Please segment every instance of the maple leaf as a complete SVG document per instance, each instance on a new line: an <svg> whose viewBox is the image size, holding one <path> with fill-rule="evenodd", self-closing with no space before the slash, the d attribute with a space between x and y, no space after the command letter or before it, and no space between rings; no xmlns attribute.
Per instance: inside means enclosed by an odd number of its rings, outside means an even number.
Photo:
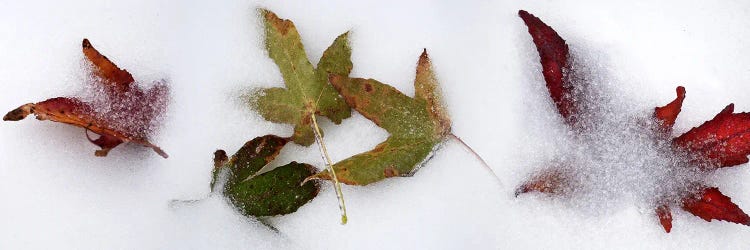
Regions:
<svg viewBox="0 0 750 250"><path fill-rule="evenodd" d="M344 101L327 81L329 72L348 76L353 66L351 59L351 50L348 44L348 32L337 37L332 44L323 54L315 69L310 63L305 52L300 36L292 22L288 20L281 19L273 12L261 9L266 36L265 45L270 57L277 64L284 80L286 88L270 88L260 90L251 102L253 106L266 120L279 123L285 123L294 125L294 132L290 139L299 145L308 146L317 141L321 150L321 154L326 161L327 167L331 172L332 162L329 157L323 139L323 134L318 125L316 115L321 115L327 117L336 124L340 124L342 120L351 116L351 110ZM338 198L342 224L346 224L347 220L345 204L340 183L333 172L334 187Z"/></svg>
<svg viewBox="0 0 750 250"><path fill-rule="evenodd" d="M90 131L99 135L97 139L93 140L86 134L87 138L102 149L95 151L95 156L106 156L111 149L123 143L130 142L151 148L158 154L165 158L169 157L166 153L148 140L149 134L158 124L158 116L165 111L168 99L168 87L162 83L158 83L148 90L144 90L139 87L130 73L118 67L105 56L95 49L88 40L84 39L82 43L82 49L86 58L91 64L95 87L102 90L104 96L97 96L90 101L74 97L58 97L35 103L26 104L6 114L2 120L9 121L17 121L23 119L30 114L34 114L38 120L48 120L85 128L86 132Z"/></svg>
<svg viewBox="0 0 750 250"><path fill-rule="evenodd" d="M684 164L689 165L674 170L687 171L697 171L702 174L719 168L734 166L748 162L747 156L750 152L750 113L733 113L733 104L729 105L711 120L673 139L669 138L685 97L686 90L681 86L676 89L677 97L667 105L655 108L652 118L655 122L652 129L654 141L666 141L674 155L690 158ZM584 104L580 103L586 98L578 88L577 82L571 80L572 73L568 45L551 27L545 24L538 18L521 9L518 14L524 21L540 55L545 81L553 101L566 124L579 134L588 132L579 126L585 117L581 115ZM684 183L692 191L679 194L678 203L682 209L707 221L721 220L750 226L750 217L745 213L716 187L708 187L700 183ZM551 194L559 194L567 192L578 185L583 185L587 183L575 183L570 177L571 173L565 172L563 167L553 167L536 174L517 189L516 194L531 192L539 192ZM655 213L666 232L670 232L672 228L672 216L669 201L655 204Z"/></svg>
<svg viewBox="0 0 750 250"><path fill-rule="evenodd" d="M328 79L344 98L347 104L367 118L390 133L390 137L370 151L362 153L341 161L333 165L337 177L341 182L352 185L366 185L390 177L408 175L418 166L422 163L438 144L451 134L451 122L441 98L441 93L433 71L426 50L421 54L417 65L414 98L407 96L391 86L372 79L350 78L343 75L331 74ZM313 178L332 179L329 171L324 171Z"/></svg>
<svg viewBox="0 0 750 250"><path fill-rule="evenodd" d="M250 140L229 159L223 149L215 152L213 176L211 187L213 192L219 192L224 195L233 206L245 215L254 217L282 215L294 212L318 195L319 187L316 182L307 182L302 184L303 180L317 172L316 168L308 164L292 162L259 175L256 174L277 156L289 139L271 135L267 135Z"/></svg>
<svg viewBox="0 0 750 250"><path fill-rule="evenodd" d="M285 123L294 125L294 133L291 138L295 143L306 146L311 145L315 140L315 132L312 126L314 115L320 115L328 118L336 124L340 124L342 120L351 116L351 110L331 85L327 83L328 73L348 75L352 69L353 65L350 59L351 50L348 44L348 32L340 35L323 54L316 68L309 62L298 32L293 23L289 20L280 19L275 13L267 10L261 10L266 36L265 45L270 57L277 65L283 77L286 88L268 88L260 91L253 102L253 106L266 120L279 123Z"/></svg>

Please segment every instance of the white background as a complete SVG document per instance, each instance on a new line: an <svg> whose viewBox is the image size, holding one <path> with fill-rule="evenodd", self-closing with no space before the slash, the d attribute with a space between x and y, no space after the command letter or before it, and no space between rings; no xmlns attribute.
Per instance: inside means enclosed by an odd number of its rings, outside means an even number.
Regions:
<svg viewBox="0 0 750 250"><path fill-rule="evenodd" d="M689 92L675 130L680 133L709 119L731 101L738 111L750 111L750 3L746 1L529 1L480 1L457 3L434 1L278 1L260 2L226 1L5 1L0 1L0 110L9 111L24 103L77 93L85 76L80 40L87 36L98 49L144 84L167 78L172 89L172 100L165 124L153 140L171 155L166 161L149 150L132 145L116 147L106 159L93 157L95 146L86 141L83 129L31 119L0 123L0 249L356 249L637 248L750 248L750 228L723 222L708 223L675 208L673 233L665 235L649 207L625 205L596 217L542 196L513 197L513 190L533 170L527 167L548 159L556 133L565 130L544 89L537 53L516 11L526 9L554 27L573 47L597 56L591 60L605 70L610 87L634 109L646 111L674 99L674 87L681 83ZM220 148L232 153L247 140L269 133L289 136L292 127L266 122L243 104L240 96L255 87L282 86L280 73L264 51L256 7L265 7L295 22L313 64L338 34L351 30L354 68L352 76L376 78L412 95L415 64L421 49L427 48L443 88L455 131L484 156L503 182L499 184L463 148L450 141L414 177L391 179L364 187L345 187L350 224L339 226L335 195L330 187L296 213L269 220L281 233L273 232L235 212L217 196L189 206L169 207L171 199L198 199L208 196L213 151ZM385 139L388 134L357 114L339 126L325 123L326 139L335 162L368 149ZM741 207L750 212L750 168L744 165L716 172L716 184ZM323 165L316 149L289 145L274 164L279 165L294 160Z"/></svg>

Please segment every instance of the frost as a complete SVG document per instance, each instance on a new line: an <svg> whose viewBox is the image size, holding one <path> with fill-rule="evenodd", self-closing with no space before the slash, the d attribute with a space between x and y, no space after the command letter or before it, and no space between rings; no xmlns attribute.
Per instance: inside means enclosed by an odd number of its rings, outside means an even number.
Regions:
<svg viewBox="0 0 750 250"><path fill-rule="evenodd" d="M616 94L618 87L627 84L611 76L596 54L585 53L585 49L572 48L572 73L565 76L576 86L582 86L573 93L581 108L576 126L580 130L559 137L557 157L546 168L553 168L562 173L569 184L565 186L565 202L590 214L602 215L618 211L627 204L634 203L646 211L663 203L680 206L682 197L689 193L698 191L694 184L706 182L706 175L690 162L690 158L672 149L671 140L659 136L653 128L657 124L651 119L653 109L636 108L628 97Z"/></svg>
<svg viewBox="0 0 750 250"><path fill-rule="evenodd" d="M113 128L124 132L131 136L139 136L157 133L163 123L165 116L165 112L170 100L168 93L168 86L164 80L156 81L147 88L143 88L140 83L133 83L123 95L113 96L109 94L103 84L99 83L100 80L93 77L88 77L84 87L78 97L82 100L91 103L97 118L111 124Z"/></svg>

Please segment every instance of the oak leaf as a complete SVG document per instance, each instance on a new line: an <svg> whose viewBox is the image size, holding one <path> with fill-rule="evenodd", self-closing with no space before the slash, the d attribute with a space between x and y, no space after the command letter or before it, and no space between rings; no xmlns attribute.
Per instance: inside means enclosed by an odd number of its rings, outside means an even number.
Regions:
<svg viewBox="0 0 750 250"><path fill-rule="evenodd" d="M88 40L84 39L82 43L82 49L86 59L90 62L95 88L102 90L102 95L96 97L90 101L75 97L58 97L35 103L26 104L6 114L2 120L9 121L17 121L23 119L30 114L34 114L38 120L47 120L64 123L83 128L101 136L94 141L86 134L90 141L102 149L95 152L95 156L106 156L111 149L123 143L130 142L151 148L162 157L167 158L167 154L157 146L148 141L149 135L158 124L158 116L165 111L168 100L168 87L162 83L158 83L149 89L145 90L139 87L130 73L118 67L105 56L95 49Z"/></svg>

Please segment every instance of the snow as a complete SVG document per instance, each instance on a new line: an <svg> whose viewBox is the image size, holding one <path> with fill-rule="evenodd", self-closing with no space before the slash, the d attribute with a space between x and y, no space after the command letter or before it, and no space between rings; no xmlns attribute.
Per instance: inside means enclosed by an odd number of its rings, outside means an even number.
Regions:
<svg viewBox="0 0 750 250"><path fill-rule="evenodd" d="M106 159L93 157L95 146L86 141L83 129L30 119L1 123L0 166L0 246L4 249L289 249L364 249L629 248L749 248L750 228L725 222L707 222L675 208L673 233L665 235L650 207L639 201L648 195L635 191L632 199L617 195L637 185L642 177L632 177L608 190L613 196L586 196L575 204L539 195L513 196L513 190L531 174L574 146L544 87L537 53L516 11L526 9L556 29L597 74L605 96L613 98L617 110L636 117L672 100L676 85L685 86L688 94L674 130L678 134L711 118L731 101L738 111L749 111L750 47L745 42L750 36L750 4L745 1L500 1L463 4L432 1L225 1L219 2L149 1L39 1L0 1L0 108L7 111L29 102L80 92L86 73L80 48L81 38L89 38L94 46L145 85L165 79L171 87L171 102L164 123L153 141L171 155L165 160L146 148L131 145L114 148ZM411 178L395 178L364 187L344 187L350 224L339 226L336 196L330 186L295 214L269 219L279 233L237 213L217 196L193 204L170 205L173 199L201 199L208 195L213 152L220 148L232 153L248 140L269 133L290 135L292 126L270 124L248 109L240 97L257 87L281 86L281 74L263 50L260 23L254 8L263 6L296 23L313 64L336 36L351 29L355 76L379 79L412 96L415 65L422 48L428 49L451 113L454 131L483 155L501 179L500 185L459 143L449 142ZM338 127L325 121L326 141L334 162L368 149L385 139L388 134L357 114ZM750 212L750 168L744 165L718 171L707 178L742 208ZM640 148L638 137L617 143L630 132L621 132L602 145L604 152L632 151L613 158L626 160L649 150ZM287 146L274 164L281 165L293 160L323 165L316 147ZM621 181L617 173L604 176ZM649 186L657 181L641 180Z"/></svg>

